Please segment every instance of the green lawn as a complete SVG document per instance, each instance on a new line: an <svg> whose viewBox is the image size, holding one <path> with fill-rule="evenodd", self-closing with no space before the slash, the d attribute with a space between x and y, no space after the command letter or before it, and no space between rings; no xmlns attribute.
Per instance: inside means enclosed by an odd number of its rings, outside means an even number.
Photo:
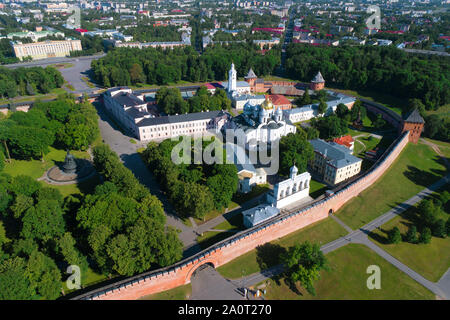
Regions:
<svg viewBox="0 0 450 320"><path fill-rule="evenodd" d="M214 244L223 240L233 235L234 233L229 232L225 232L207 231L201 236L197 237L197 242L199 246L200 246L202 250L207 248Z"/></svg>
<svg viewBox="0 0 450 320"><path fill-rule="evenodd" d="M50 152L44 156L44 161L38 160L18 160L12 159L11 163L6 163L3 173L4 172L12 176L22 175L26 175L31 177L37 179L43 176L44 172L54 166L58 162L63 162L66 155L66 150L60 150L50 147ZM41 185L52 187L58 189L64 197L70 194L88 193L93 191L96 185L100 182L99 177L96 175L80 183L65 185L51 185L41 181ZM72 151L70 152L78 158L89 159L89 154L85 151Z"/></svg>
<svg viewBox="0 0 450 320"><path fill-rule="evenodd" d="M407 100L393 96L388 94L371 91L359 90L358 91L352 90L344 90L337 88L332 88L328 87L325 89L331 89L335 91L365 99L379 103L389 108L401 116L401 111L403 106L407 105Z"/></svg>
<svg viewBox="0 0 450 320"><path fill-rule="evenodd" d="M308 299L333 300L378 300L382 299L391 300L435 300L435 295L427 289L399 270L365 246L358 244L350 244L327 254L330 267L330 271L322 271L320 280L315 283L316 296L312 296L298 284L293 288L287 285L283 278L274 280L270 279L265 298L269 300L310 300ZM367 280L370 275L366 273L367 267L371 265L376 265L380 267L381 275L381 289L373 289L371 290L367 288Z"/></svg>
<svg viewBox="0 0 450 320"><path fill-rule="evenodd" d="M192 288L191 284L187 284L187 285L180 286L176 288L155 294L145 296L139 299L140 300L188 300L192 292Z"/></svg>
<svg viewBox="0 0 450 320"><path fill-rule="evenodd" d="M435 144L437 145L442 153L445 157L450 158L450 143L442 141L429 139L430 138L424 138L425 140ZM419 143L424 143L420 141L419 139Z"/></svg>
<svg viewBox="0 0 450 320"><path fill-rule="evenodd" d="M197 241L201 248L205 249L213 244L233 235L235 232L207 231L201 236L197 237ZM220 230L225 230L236 231L236 232L244 229L243 222L242 214L238 213L229 219L215 226L213 229Z"/></svg>
<svg viewBox="0 0 450 320"><path fill-rule="evenodd" d="M261 184L253 187L251 191L247 193L240 193L238 192L233 195L233 201L240 205L270 190L269 184Z"/></svg>
<svg viewBox="0 0 450 320"><path fill-rule="evenodd" d="M440 117L449 117L450 115L450 104L446 104L448 105L444 105L437 109L438 110L426 111L427 116L428 115L433 115L431 114L437 115Z"/></svg>
<svg viewBox="0 0 450 320"><path fill-rule="evenodd" d="M4 172L12 176L23 175L27 175L32 177L36 179L41 177L44 172L55 165L55 161L60 162L64 161L66 153L66 150L60 150L50 147L50 152L44 155L44 161L38 160L18 160L12 159L11 163L6 163L5 165ZM78 158L89 159L89 154L84 151L72 151L70 152Z"/></svg>
<svg viewBox="0 0 450 320"><path fill-rule="evenodd" d="M312 198L316 198L325 193L325 191L329 188L324 184L319 182L313 179L311 179L310 184L310 189L309 193Z"/></svg>
<svg viewBox="0 0 450 320"><path fill-rule="evenodd" d="M435 154L431 148L423 144L419 144L415 145L410 143L405 148L401 154L379 180L359 195L351 200L345 205L337 211L338 217L353 229L356 229L366 224L414 195L441 178L445 173L445 168L439 156Z"/></svg>
<svg viewBox="0 0 450 320"><path fill-rule="evenodd" d="M257 272L279 263L277 258L279 253L284 249L297 243L301 243L307 240L313 242L323 245L347 234L346 230L331 218L326 219L318 222L301 229L286 236L247 253L218 268L216 270L226 278L234 279Z"/></svg>
<svg viewBox="0 0 450 320"><path fill-rule="evenodd" d="M363 136L365 137L360 137L356 139L359 140L354 142L354 150L353 155L358 156L364 157L365 152L374 149L380 142L382 140L371 136ZM360 141L361 143L357 142Z"/></svg>
<svg viewBox="0 0 450 320"><path fill-rule="evenodd" d="M99 184L100 184L100 179L98 175L94 175L94 176L90 178L79 183L72 184L66 185L51 185L45 182L41 181L41 184L45 186L55 188L59 190L63 197L65 197L69 195L78 194L85 194L92 193L95 191L95 187Z"/></svg>
<svg viewBox="0 0 450 320"><path fill-rule="evenodd" d="M201 225L201 224L205 223L210 220L224 214L226 209L224 208L220 209L222 210L215 210L217 209L212 210L205 215L204 219L200 219L194 218L194 222L195 221L197 225ZM228 211L230 211L239 206L238 204L232 201L229 206ZM186 219L184 220L188 220L190 219ZM189 223L190 225L190 220Z"/></svg>
<svg viewBox="0 0 450 320"><path fill-rule="evenodd" d="M399 228L403 236L405 236L411 224L410 219L411 215L415 214L415 206L406 211L400 216L395 218L381 226L380 230L376 229L370 235L369 239L378 245L390 254L432 282L437 282L448 269L450 266L450 237L445 238L433 237L429 244L413 244L406 242L402 242L398 244L387 244L387 232L395 226ZM448 214L442 212L441 218L447 221ZM450 185L447 184L446 190L449 190Z"/></svg>
<svg viewBox="0 0 450 320"><path fill-rule="evenodd" d="M33 101L37 99L43 99L41 100L48 99L55 99L60 94L62 94L66 92L66 90L62 88L56 88L51 90L48 94L38 94L31 96L23 96L17 97L10 99L0 99L0 104L16 103L29 101Z"/></svg>
<svg viewBox="0 0 450 320"><path fill-rule="evenodd" d="M82 281L83 281L81 284L83 288L89 287L90 286L101 282L106 280L107 276L97 273L90 268L88 268L86 276ZM67 294L67 293L75 291L75 289L71 290L68 289L66 284L66 280L62 281L62 286L63 288L65 293ZM68 279L69 274L63 274L63 279Z"/></svg>

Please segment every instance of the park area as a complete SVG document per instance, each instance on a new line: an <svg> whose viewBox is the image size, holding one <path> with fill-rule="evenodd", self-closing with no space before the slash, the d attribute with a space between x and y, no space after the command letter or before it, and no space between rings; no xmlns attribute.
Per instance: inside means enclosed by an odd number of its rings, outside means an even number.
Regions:
<svg viewBox="0 0 450 320"><path fill-rule="evenodd" d="M32 177L34 179L39 179L49 169L59 163L63 163L67 152L68 151L56 149L52 147L49 147L50 152L44 155L42 160L21 160L11 159L11 163L6 163L3 172L12 176L24 175ZM41 185L49 186L58 189L64 197L74 194L80 194L91 193L99 182L98 176L95 176L80 183L65 185L51 185L41 181ZM85 151L79 151L73 150L69 152L77 158L82 159L89 159L89 154Z"/></svg>
<svg viewBox="0 0 450 320"><path fill-rule="evenodd" d="M369 236L370 239L388 253L432 282L437 282L450 267L450 238L432 237L430 243L412 243L405 241L398 243L389 243L388 238L388 230L392 230L394 227L398 227L404 240L409 229L413 224L414 218L417 213L417 204L404 212L399 216L393 219L372 232ZM450 192L450 184L446 184L440 191L434 194L432 198L437 199L440 192L446 191ZM449 213L439 210L437 218L441 218L447 221Z"/></svg>
<svg viewBox="0 0 450 320"><path fill-rule="evenodd" d="M335 221L328 217L327 219L320 221L299 230L279 239L266 244L255 249L245 254L218 268L217 269L220 274L226 278L235 279L255 273L279 264L279 254L292 245L306 241L314 242L322 245L337 239L347 234L346 230Z"/></svg>
<svg viewBox="0 0 450 320"><path fill-rule="evenodd" d="M6 163L3 172L12 176L25 175L37 179L43 176L46 171L57 164L64 161L67 151L49 147L50 152L44 155L42 160L21 160L11 159L11 163ZM94 191L96 185L100 183L98 175L96 175L80 183L64 185L51 185L42 181L39 182L44 186L54 188L60 191L61 195L64 197L71 195L79 195L91 193ZM100 274L95 272L90 268L88 268L84 281L84 286L87 286L95 284L105 280L106 276ZM89 159L89 154L85 151L79 151L73 150L69 152L77 158L82 159ZM65 281L62 281L62 286L66 294L72 291L67 288Z"/></svg>
<svg viewBox="0 0 450 320"><path fill-rule="evenodd" d="M417 144L408 144L399 156L381 178L370 187L344 205L337 213L338 217L353 229L356 229L364 225L408 199L440 179L446 174L446 168L441 157L435 153L433 149L427 145L420 142Z"/></svg>
<svg viewBox="0 0 450 320"><path fill-rule="evenodd" d="M315 284L316 296L311 295L303 288L298 283L294 286L288 285L283 277L276 277L263 282L254 286L260 288L264 286L267 292L265 296L266 300L309 300L313 299L322 300L415 300L434 300L435 297L433 293L396 268L365 246L360 244L349 244L325 255L329 262L330 271L321 271L321 278ZM368 289L367 284L367 280L370 275L366 272L369 265L376 265L380 267L381 273L381 289Z"/></svg>

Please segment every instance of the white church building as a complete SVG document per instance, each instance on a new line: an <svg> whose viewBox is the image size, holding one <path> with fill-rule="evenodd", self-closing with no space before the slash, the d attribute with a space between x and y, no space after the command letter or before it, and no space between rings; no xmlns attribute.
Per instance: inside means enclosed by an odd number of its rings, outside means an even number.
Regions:
<svg viewBox="0 0 450 320"><path fill-rule="evenodd" d="M312 200L309 196L309 192L310 186L311 176L309 172L304 172L298 175L298 168L294 165L290 170L290 177L287 179L278 183L274 186L273 190L268 193L267 197L267 201L275 207L281 209L295 204L296 205L303 203L306 201Z"/></svg>
<svg viewBox="0 0 450 320"><path fill-rule="evenodd" d="M230 98L251 93L251 88L249 83L245 81L237 81L237 71L236 71L234 63L232 63L230 69L228 73L228 81L222 82L220 83L223 87L228 93L230 97Z"/></svg>
<svg viewBox="0 0 450 320"><path fill-rule="evenodd" d="M276 108L267 98L261 105L252 105L251 103L247 103L244 107L243 113L231 119L224 127L226 129L232 129L233 134L236 138L238 143L243 143L248 150L255 150L263 143L268 145L288 134L296 132L296 126L285 120L281 108ZM226 135L230 134L230 130L226 130Z"/></svg>

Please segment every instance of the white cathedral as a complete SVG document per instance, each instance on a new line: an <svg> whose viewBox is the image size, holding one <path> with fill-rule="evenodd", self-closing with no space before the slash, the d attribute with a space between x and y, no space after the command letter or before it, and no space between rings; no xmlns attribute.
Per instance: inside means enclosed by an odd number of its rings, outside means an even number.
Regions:
<svg viewBox="0 0 450 320"><path fill-rule="evenodd" d="M231 119L227 124L226 129L232 129L238 143L243 143L248 150L255 150L262 143L269 145L287 134L296 132L296 126L292 124L289 120L285 120L283 112L280 108L276 108L267 98L262 104L258 105L247 103L244 107L243 113ZM230 130L227 130L227 134L229 134Z"/></svg>

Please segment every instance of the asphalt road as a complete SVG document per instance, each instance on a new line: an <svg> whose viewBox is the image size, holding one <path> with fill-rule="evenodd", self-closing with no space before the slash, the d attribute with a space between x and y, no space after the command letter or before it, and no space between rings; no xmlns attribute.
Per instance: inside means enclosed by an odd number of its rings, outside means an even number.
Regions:
<svg viewBox="0 0 450 320"><path fill-rule="evenodd" d="M84 77L89 77L89 72L91 68L91 62L95 60L105 56L105 53L100 55L81 57L75 57L71 58L67 57L53 58L44 59L27 62L5 65L5 67L12 69L23 67L34 67L38 66L45 67L56 64L69 63L74 65L72 67L64 68L59 69L59 70L66 81L74 87L75 92L67 90L70 92L77 93L90 93L96 90L101 89L99 87L91 88L81 79Z"/></svg>
<svg viewBox="0 0 450 320"><path fill-rule="evenodd" d="M210 265L204 265L195 271L191 278L192 288L192 294L190 298L192 300L244 300L243 294L239 292L239 286L233 282L224 278Z"/></svg>
<svg viewBox="0 0 450 320"><path fill-rule="evenodd" d="M2 65L7 68L14 69L20 67L31 67L38 66L47 67L45 66L61 63L74 63L74 64L80 61L90 61L95 60L105 56L107 54L102 54L98 55L78 57L59 57L51 58L36 60L29 62L23 62L12 64Z"/></svg>
<svg viewBox="0 0 450 320"><path fill-rule="evenodd" d="M116 152L127 168L131 170L138 180L150 190L153 195L157 196L162 203L166 214L166 224L180 230L179 237L184 245L184 257L188 256L201 250L196 242L197 235L194 231L194 229L187 226L177 217L173 208L165 195L161 190L157 182L137 152L137 148L141 145L131 143L130 140L132 137L122 133L111 120L103 106L95 104L100 118L99 125L103 141L110 146L112 150Z"/></svg>

